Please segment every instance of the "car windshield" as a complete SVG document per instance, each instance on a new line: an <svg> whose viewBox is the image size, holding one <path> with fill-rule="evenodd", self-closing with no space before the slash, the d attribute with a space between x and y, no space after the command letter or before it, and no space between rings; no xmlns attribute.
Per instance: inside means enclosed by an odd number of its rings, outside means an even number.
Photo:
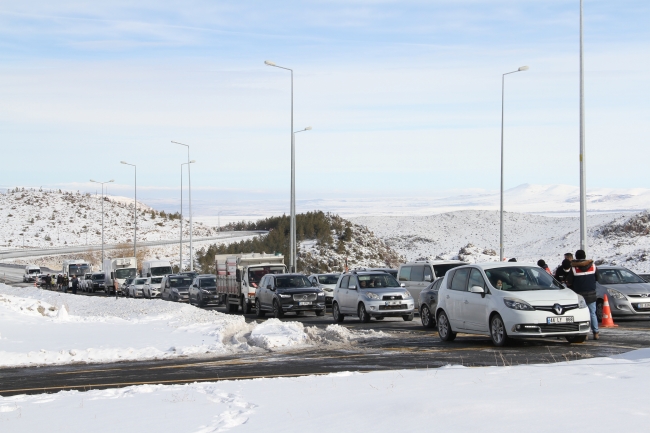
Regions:
<svg viewBox="0 0 650 433"><path fill-rule="evenodd" d="M554 278L541 268L533 267L514 266L510 267L504 267L485 270L485 273L493 287L499 289L512 292L517 291L550 290L560 290L564 288L561 284L557 282Z"/></svg>
<svg viewBox="0 0 650 433"><path fill-rule="evenodd" d="M374 288L399 287L401 286L393 276L389 274L384 273L382 274L360 275L357 276L359 283L359 289Z"/></svg>
<svg viewBox="0 0 650 433"><path fill-rule="evenodd" d="M151 278L151 283L156 284L160 284L162 280L163 277L157 277L155 278Z"/></svg>
<svg viewBox="0 0 650 433"><path fill-rule="evenodd" d="M150 271L151 276L162 276L167 275L172 273L172 271L171 267L167 266L163 266L161 267L151 267L149 273Z"/></svg>
<svg viewBox="0 0 650 433"><path fill-rule="evenodd" d="M296 275L294 276L286 276L276 277L276 287L281 288L306 288L312 286L309 281L305 276Z"/></svg>
<svg viewBox="0 0 650 433"><path fill-rule="evenodd" d="M132 268L128 268L130 269L117 269L115 272L115 278L120 279L132 278L135 277L136 273L136 269Z"/></svg>
<svg viewBox="0 0 650 433"><path fill-rule="evenodd" d="M40 273L40 269L29 269L28 272L28 274L38 274Z"/></svg>
<svg viewBox="0 0 650 433"><path fill-rule="evenodd" d="M141 285L146 283L147 279L145 278L139 278L141 279L136 279L134 285Z"/></svg>
<svg viewBox="0 0 650 433"><path fill-rule="evenodd" d="M175 288L184 287L188 287L190 286L192 282L192 278L188 277L173 277L169 279L170 285L170 286Z"/></svg>
<svg viewBox="0 0 650 433"><path fill-rule="evenodd" d="M318 281L320 284L331 285L335 284L338 282L339 276L341 274L332 274L328 275L319 275L318 277Z"/></svg>
<svg viewBox="0 0 650 433"><path fill-rule="evenodd" d="M216 285L216 278L200 278L199 281L199 286L202 287L215 287Z"/></svg>
<svg viewBox="0 0 650 433"><path fill-rule="evenodd" d="M283 266L265 266L261 267L253 267L249 268L248 273L248 278L251 285L257 286L262 278L264 276L268 274L280 274L286 272L285 267Z"/></svg>
<svg viewBox="0 0 650 433"><path fill-rule="evenodd" d="M104 274L96 274L92 276L92 279L95 280L103 280L104 278Z"/></svg>
<svg viewBox="0 0 650 433"><path fill-rule="evenodd" d="M597 279L600 284L623 284L646 283L643 279L637 276L637 275L626 269L597 269Z"/></svg>

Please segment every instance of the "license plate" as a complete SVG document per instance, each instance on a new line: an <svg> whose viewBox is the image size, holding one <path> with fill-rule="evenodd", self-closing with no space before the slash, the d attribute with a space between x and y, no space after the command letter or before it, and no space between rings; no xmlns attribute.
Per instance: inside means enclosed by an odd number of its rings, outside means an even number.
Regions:
<svg viewBox="0 0 650 433"><path fill-rule="evenodd" d="M638 308L650 308L650 303L640 303L639 305L638 303Z"/></svg>
<svg viewBox="0 0 650 433"><path fill-rule="evenodd" d="M386 300L385 305L399 305L403 302L401 301L387 301Z"/></svg>
<svg viewBox="0 0 650 433"><path fill-rule="evenodd" d="M574 322L574 317L572 316L567 316L565 317L548 317L547 320L547 324L572 323Z"/></svg>
<svg viewBox="0 0 650 433"><path fill-rule="evenodd" d="M305 306L312 305L312 302L299 302L300 307L301 306Z"/></svg>

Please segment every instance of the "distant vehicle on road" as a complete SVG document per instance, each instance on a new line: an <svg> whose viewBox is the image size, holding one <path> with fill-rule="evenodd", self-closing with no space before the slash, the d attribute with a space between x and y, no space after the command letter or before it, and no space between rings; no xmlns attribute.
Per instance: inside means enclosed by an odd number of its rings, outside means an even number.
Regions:
<svg viewBox="0 0 650 433"><path fill-rule="evenodd" d="M325 292L318 287L314 287L307 277L301 274L268 274L263 276L256 290L255 299L256 313L257 317L264 317L267 312L271 312L275 318L282 318L284 314L292 312L301 315L308 311L314 311L318 317L325 315Z"/></svg>
<svg viewBox="0 0 650 433"><path fill-rule="evenodd" d="M406 321L412 321L414 316L414 300L412 295L390 274L383 272L361 271L353 271L342 275L334 291L334 296L332 308L332 314L335 322L342 322L347 315L357 315L362 322L367 323L373 318L381 321L386 317L401 317Z"/></svg>
<svg viewBox="0 0 650 433"><path fill-rule="evenodd" d="M436 326L435 313L437 309L438 296L439 288L444 278L438 278L421 292L419 296L419 313L422 324L425 328L433 328Z"/></svg>
<svg viewBox="0 0 650 433"><path fill-rule="evenodd" d="M169 261L157 260L152 260L143 262L140 277L152 277L163 276L168 275L173 273L172 268Z"/></svg>
<svg viewBox="0 0 650 433"><path fill-rule="evenodd" d="M147 282L148 278L139 277L134 279L133 283L128 287L127 292L127 297L137 298L140 297L144 297L143 292L144 287Z"/></svg>
<svg viewBox="0 0 650 433"><path fill-rule="evenodd" d="M114 293L115 291L114 281L117 280L118 286L118 290L120 290L126 279L135 277L137 272L137 263L135 257L127 257L125 258L121 258L105 259L103 265L103 271L105 275L105 284L108 289L107 294Z"/></svg>
<svg viewBox="0 0 650 433"><path fill-rule="evenodd" d="M584 299L571 290L563 286L544 270L536 265L495 262L462 266L447 272L439 288L437 309L435 315L440 339L447 342L455 339L457 333L464 333L490 336L495 346L505 346L511 338L564 337L570 343L579 343L585 341L590 330L590 314Z"/></svg>
<svg viewBox="0 0 650 433"><path fill-rule="evenodd" d="M161 277L149 277L143 287L143 296L149 299L156 298L161 298L161 283L164 277L160 276Z"/></svg>
<svg viewBox="0 0 650 433"><path fill-rule="evenodd" d="M121 294L122 295L126 297L127 295L128 289L131 284L132 284L136 277L130 277L132 278L127 278L125 279L123 284L120 286L120 290Z"/></svg>
<svg viewBox="0 0 650 433"><path fill-rule="evenodd" d="M287 272L283 255L277 254L252 253L250 254L224 255L216 255L215 260L217 275L217 289L221 302L226 303L228 313L236 313L241 305L243 314L249 314L255 302L256 289L262 277L268 274L279 274Z"/></svg>
<svg viewBox="0 0 650 433"><path fill-rule="evenodd" d="M79 277L79 287L82 292L88 292L92 291L92 273L87 273L83 276Z"/></svg>
<svg viewBox="0 0 650 433"><path fill-rule="evenodd" d="M24 283L36 281L36 280L41 273L41 269L39 266L32 264L28 264L25 268L23 277L23 281Z"/></svg>
<svg viewBox="0 0 650 433"><path fill-rule="evenodd" d="M212 304L219 304L219 297L217 293L217 288L216 275L210 274L201 274L194 278L188 292L188 302L199 307L203 307Z"/></svg>
<svg viewBox="0 0 650 433"><path fill-rule="evenodd" d="M384 272L388 273L397 279L398 275L398 271L397 269L387 268L358 268L352 270L361 271L369 271Z"/></svg>
<svg viewBox="0 0 650 433"><path fill-rule="evenodd" d="M199 273L195 271L184 271L186 272L181 272L176 275L188 276L192 279L194 279Z"/></svg>
<svg viewBox="0 0 650 433"><path fill-rule="evenodd" d="M189 289L194 279L184 273L182 274L176 274L163 277L161 284L161 298L164 300L176 302L189 302Z"/></svg>
<svg viewBox="0 0 650 433"><path fill-rule="evenodd" d="M99 290L106 291L105 276L103 272L96 272L92 274L92 286L90 292L94 292Z"/></svg>
<svg viewBox="0 0 650 433"><path fill-rule="evenodd" d="M319 288L324 291L325 295L325 299L326 305L332 306L334 288L335 288L341 274L339 273L329 273L325 274L313 274L308 277L312 285Z"/></svg>
<svg viewBox="0 0 650 433"><path fill-rule="evenodd" d="M88 262L84 260L75 259L73 260L63 260L63 269L62 273L67 275L71 279L75 274L78 278L88 273L92 273L92 266Z"/></svg>
<svg viewBox="0 0 650 433"><path fill-rule="evenodd" d="M467 263L455 260L441 261L420 261L410 262L400 265L398 275L398 281L403 284L417 302L419 302L419 296L421 291L437 278L443 277L449 270ZM419 308L418 304L415 308Z"/></svg>
<svg viewBox="0 0 650 433"><path fill-rule="evenodd" d="M650 283L648 283L642 278L631 271L621 266L598 266L596 271L597 283L597 315L599 320L602 320L602 312L604 299L604 295L607 294L610 307L613 316L641 317L650 317Z"/></svg>

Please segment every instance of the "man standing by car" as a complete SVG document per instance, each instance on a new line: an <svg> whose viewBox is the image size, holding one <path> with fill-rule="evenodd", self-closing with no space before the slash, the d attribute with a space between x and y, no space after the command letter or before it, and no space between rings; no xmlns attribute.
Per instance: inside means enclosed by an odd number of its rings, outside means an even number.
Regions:
<svg viewBox="0 0 650 433"><path fill-rule="evenodd" d="M587 260L585 251L581 250L576 250L575 259L571 263L573 274L573 285L572 290L584 298L590 312L593 337L597 341L599 338L598 321L596 313L596 303L597 299L596 288L596 267L593 260Z"/></svg>
<svg viewBox="0 0 650 433"><path fill-rule="evenodd" d="M78 277L75 275L74 274L71 281L71 285L72 293L76 295L77 293L79 282Z"/></svg>

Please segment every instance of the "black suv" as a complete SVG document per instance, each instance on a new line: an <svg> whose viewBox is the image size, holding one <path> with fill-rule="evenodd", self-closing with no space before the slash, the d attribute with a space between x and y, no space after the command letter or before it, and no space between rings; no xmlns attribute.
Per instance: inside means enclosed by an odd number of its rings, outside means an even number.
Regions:
<svg viewBox="0 0 650 433"><path fill-rule="evenodd" d="M190 287L189 286L188 299L189 303L201 307L207 306L209 304L218 304L219 302L218 296L216 292L216 275L212 274L202 274L195 277Z"/></svg>
<svg viewBox="0 0 650 433"><path fill-rule="evenodd" d="M106 290L105 276L104 273L93 273L92 277L92 292L96 291L97 290Z"/></svg>
<svg viewBox="0 0 650 433"><path fill-rule="evenodd" d="M188 302L189 289L193 282L193 278L191 276L184 274L180 274L168 275L164 277L161 283L161 299L176 302Z"/></svg>
<svg viewBox="0 0 650 433"><path fill-rule="evenodd" d="M256 313L257 317L264 317L267 311L272 312L275 318L281 318L286 312L294 312L298 315L302 315L306 311L314 311L318 317L325 315L325 292L319 288L313 287L307 277L301 274L267 274L262 279L256 290L255 299Z"/></svg>

